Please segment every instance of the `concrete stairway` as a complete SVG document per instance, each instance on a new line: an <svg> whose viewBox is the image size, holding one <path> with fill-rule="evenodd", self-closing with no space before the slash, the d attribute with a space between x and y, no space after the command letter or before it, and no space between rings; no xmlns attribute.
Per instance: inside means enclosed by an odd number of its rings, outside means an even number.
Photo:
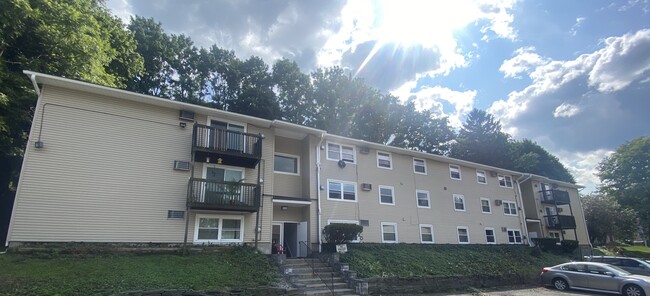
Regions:
<svg viewBox="0 0 650 296"><path fill-rule="evenodd" d="M295 288L302 292L303 295L357 295L354 289L348 288L347 283L330 267L316 258L299 258L295 259L286 259L286 274L290 277L290 281ZM312 261L314 267L312 272Z"/></svg>

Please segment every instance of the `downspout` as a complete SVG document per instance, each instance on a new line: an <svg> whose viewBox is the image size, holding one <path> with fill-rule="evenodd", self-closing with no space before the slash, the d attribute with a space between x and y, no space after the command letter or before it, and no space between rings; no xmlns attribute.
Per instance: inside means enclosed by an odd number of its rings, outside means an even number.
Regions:
<svg viewBox="0 0 650 296"><path fill-rule="evenodd" d="M583 219L582 219L584 224L586 235L587 233L587 240L590 247L590 256L593 256L593 246L590 240L590 236L588 231L584 210L579 196L579 202L582 215ZM576 240L578 240L577 235L576 233ZM578 191L580 191L585 188L582 188Z"/></svg>
<svg viewBox="0 0 650 296"><path fill-rule="evenodd" d="M531 241L532 240L528 237L529 235L527 227L527 224L525 220L525 207L523 202L523 198L520 183L524 182L532 178L532 174L528 174L526 177L526 175L522 175L518 178L516 182L517 184L518 198L518 202L521 206L522 210L520 216L519 214L520 222L523 226L523 230L526 236L528 243L529 246L532 246ZM533 195L533 199L534 201L534 197ZM521 179L524 178L523 180Z"/></svg>
<svg viewBox="0 0 650 296"><path fill-rule="evenodd" d="M321 175L320 177L321 169L321 157L320 148L323 142L325 133L321 133L320 140L316 147L316 152L317 186L317 221L318 243L318 248L319 254L322 250L322 241L321 220L322 216L321 209Z"/></svg>
<svg viewBox="0 0 650 296"><path fill-rule="evenodd" d="M31 74L29 77L33 85L35 91L38 97L40 97L41 92L40 91L40 87L39 89L38 85L36 81L36 77L35 74Z"/></svg>

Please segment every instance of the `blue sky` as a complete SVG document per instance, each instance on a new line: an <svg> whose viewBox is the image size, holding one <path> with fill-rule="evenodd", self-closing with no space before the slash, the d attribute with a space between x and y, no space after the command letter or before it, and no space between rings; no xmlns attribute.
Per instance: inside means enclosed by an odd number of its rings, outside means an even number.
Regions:
<svg viewBox="0 0 650 296"><path fill-rule="evenodd" d="M432 109L437 116L447 116L454 127L459 127L472 107L487 110L500 120L505 130L517 139L527 138L535 141L554 154L570 169L579 183L587 187L583 192L593 191L598 183L595 168L602 158L627 141L650 133L650 0L608 1L593 0L585 1L466 0L444 1L423 0L381 1L362 0L350 1L287 0L265 1L180 1L108 0L107 4L114 14L128 21L130 15L154 17L168 33L189 35L198 46L216 45L233 50L243 59L255 54L270 64L283 57L295 60L306 73L320 66L340 65L383 92L390 92L404 101L414 100L419 109Z"/></svg>

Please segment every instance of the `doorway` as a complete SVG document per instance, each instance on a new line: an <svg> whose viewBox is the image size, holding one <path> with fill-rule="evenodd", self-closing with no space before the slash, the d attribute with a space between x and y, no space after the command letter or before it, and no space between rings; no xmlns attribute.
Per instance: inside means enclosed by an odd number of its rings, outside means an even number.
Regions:
<svg viewBox="0 0 650 296"><path fill-rule="evenodd" d="M279 243L284 247L287 258L305 257L308 255L307 248L307 221L302 222L273 222L272 229L272 244ZM274 248L272 252L276 252Z"/></svg>

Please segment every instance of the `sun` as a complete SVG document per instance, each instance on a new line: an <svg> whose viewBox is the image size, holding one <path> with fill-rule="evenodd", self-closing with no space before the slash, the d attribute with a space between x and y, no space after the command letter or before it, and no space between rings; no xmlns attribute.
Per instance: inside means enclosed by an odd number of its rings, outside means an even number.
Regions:
<svg viewBox="0 0 650 296"><path fill-rule="evenodd" d="M476 19L479 13L476 3L469 0L454 0L450 1L432 0L382 0L374 2L376 13L375 26L379 39L385 42L413 43L430 46L449 38L453 36L454 32L463 28Z"/></svg>

